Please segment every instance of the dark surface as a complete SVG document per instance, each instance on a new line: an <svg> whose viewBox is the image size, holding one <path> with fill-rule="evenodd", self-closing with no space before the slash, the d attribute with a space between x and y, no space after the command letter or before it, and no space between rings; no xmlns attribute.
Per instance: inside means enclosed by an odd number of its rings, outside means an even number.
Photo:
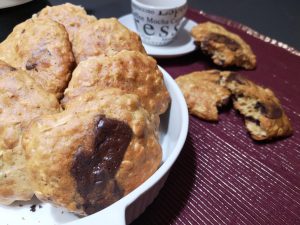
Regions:
<svg viewBox="0 0 300 225"><path fill-rule="evenodd" d="M300 0L212 0L188 0L190 7L207 12L207 13L214 14L234 20L251 27L261 33L290 45L300 50ZM47 4L60 4L67 1L61 0L52 0L48 1L42 0L36 0L21 6L20 6L9 9L0 10L0 25L1 29L0 40L3 40L11 30L14 24L16 24L30 17L32 13L36 12ZM103 0L99 1L93 0L70 0L69 2L80 4L86 8L88 12L97 16L98 17L119 17L130 12L130 0Z"/></svg>

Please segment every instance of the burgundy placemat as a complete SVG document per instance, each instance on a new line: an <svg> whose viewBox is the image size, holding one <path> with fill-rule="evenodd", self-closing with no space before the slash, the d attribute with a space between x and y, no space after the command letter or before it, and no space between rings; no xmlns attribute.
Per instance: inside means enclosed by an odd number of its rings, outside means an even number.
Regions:
<svg viewBox="0 0 300 225"><path fill-rule="evenodd" d="M220 116L220 121L214 124L202 121L190 115L190 124L188 136L182 152L174 166L164 187L157 198L133 224L138 225L153 224L157 225L176 224L276 224L300 224L300 110L300 53L283 44L262 36L236 23L220 18L191 10L188 10L188 17L198 22L213 21L223 24L227 28L243 37L252 47L257 57L258 65L255 71L238 71L242 74L256 82L272 89L280 100L293 125L294 135L289 138L269 143L258 144L251 140L245 129L242 117L232 110L224 111ZM197 70L216 68L209 60L198 52L193 53L179 58L159 60L159 64L167 70L174 78L179 75Z"/></svg>

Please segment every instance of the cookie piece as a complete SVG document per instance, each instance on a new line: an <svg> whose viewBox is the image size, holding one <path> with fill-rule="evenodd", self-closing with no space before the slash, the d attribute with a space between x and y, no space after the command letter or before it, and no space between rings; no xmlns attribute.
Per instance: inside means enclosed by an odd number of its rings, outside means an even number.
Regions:
<svg viewBox="0 0 300 225"><path fill-rule="evenodd" d="M17 68L20 68L27 71L33 79L39 83L44 89L50 93L55 94L58 98L62 97L63 92L67 85L74 65L74 59L67 33L64 27L60 24L48 19L30 19L16 26L13 31L0 45L0 59Z"/></svg>
<svg viewBox="0 0 300 225"><path fill-rule="evenodd" d="M66 29L69 35L70 40L72 43L74 39L77 34L78 34L78 30L79 28L84 26L97 20L96 17L88 15L84 8L80 6L75 5L68 3L63 4L54 6L48 6L43 9L38 13L34 15L33 14L33 18L44 18L51 19L63 25Z"/></svg>
<svg viewBox="0 0 300 225"><path fill-rule="evenodd" d="M191 34L194 38L196 43L204 53L211 56L214 63L220 66L224 67L231 66L235 66L242 67L246 69L254 69L256 66L256 57L253 53L249 45L237 35L230 32L220 25L214 23L208 22L204 22L206 23L201 23L192 28Z"/></svg>
<svg viewBox="0 0 300 225"><path fill-rule="evenodd" d="M91 90L95 92L111 87L114 88L119 88L129 93L134 93L140 97L142 106L151 113L156 114L162 114L167 110L170 100L169 93L165 86L162 74L157 66L155 59L139 52L124 50L118 53L108 56L104 56L92 57L80 63L74 71L72 75L72 78L64 94L64 97L62 103L65 108L68 108L68 103L79 97L84 93Z"/></svg>
<svg viewBox="0 0 300 225"><path fill-rule="evenodd" d="M219 84L220 76L220 71L214 70L210 70L206 71L199 71L180 76L175 80L183 93L187 103L190 113L197 116L202 119L212 121L218 121L218 112L217 108L226 105L228 102L231 94L229 90Z"/></svg>
<svg viewBox="0 0 300 225"><path fill-rule="evenodd" d="M25 71L17 70L4 62L0 61L0 204L10 204L17 200L30 200L33 195L33 191L27 176L25 165L25 160L21 143L21 138L23 131L33 118L43 115L58 112L60 108L59 104L54 95L48 93L29 76Z"/></svg>
<svg viewBox="0 0 300 225"><path fill-rule="evenodd" d="M131 50L140 52L145 53L145 51L140 38L139 35L131 31L120 23L116 18L108 18L106 19L101 19L92 23L87 24L79 29L77 34L74 39L73 44L73 49L75 58L77 63L81 62L89 57L94 56L104 55L112 52L118 52L122 50Z"/></svg>
<svg viewBox="0 0 300 225"><path fill-rule="evenodd" d="M153 125L150 121L150 114L142 108L137 96L132 94L127 94L118 89L107 89L99 92L88 92L82 95L80 99L75 100L70 108L58 114L40 117L33 122L23 137L23 141L27 162L27 166L36 196L40 199L54 203L78 214L85 215L95 213L124 196L141 184L156 171L160 164L162 155L160 145Z"/></svg>
<svg viewBox="0 0 300 225"><path fill-rule="evenodd" d="M260 141L273 139L279 137L283 137L288 136L292 134L292 128L291 124L282 107L279 101L271 90L255 84L240 75L236 73L230 72L232 73L227 72L222 74L221 84L225 86L231 91L234 96L234 108L238 110L241 114L245 116L245 122L247 130L250 132L252 139Z"/></svg>

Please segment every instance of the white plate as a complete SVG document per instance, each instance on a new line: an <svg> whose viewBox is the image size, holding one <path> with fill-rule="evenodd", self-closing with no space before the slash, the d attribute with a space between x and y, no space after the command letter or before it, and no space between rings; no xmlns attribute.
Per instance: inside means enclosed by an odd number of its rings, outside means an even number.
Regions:
<svg viewBox="0 0 300 225"><path fill-rule="evenodd" d="M32 0L0 0L0 9L3 8L11 7L14 6L26 3Z"/></svg>
<svg viewBox="0 0 300 225"><path fill-rule="evenodd" d="M197 25L197 23L191 20L184 18L181 29L180 30L175 38L175 40L169 44L165 46L153 46L143 43L144 46L147 53L152 56L160 58L168 58L175 57L187 54L194 51L196 48L195 43L194 45L194 40L189 33L191 30L193 26ZM137 32L135 25L133 16L132 14L128 14L119 18L119 21L125 26L131 30L135 32Z"/></svg>
<svg viewBox="0 0 300 225"><path fill-rule="evenodd" d="M166 71L160 68L164 76L165 83L171 97L171 105L168 112L161 116L160 137L160 141L163 151L163 162L159 169L145 182L129 194L110 206L95 214L82 218L80 218L71 213L66 212L64 209L56 207L48 203L42 203L37 200L33 200L28 202L18 202L10 206L0 206L1 225L57 225L61 224L72 225L123 225L132 221L143 212L148 205L152 202L159 192L163 185L168 175L169 170L177 158L182 148L186 138L188 129L188 113L186 104L183 96L175 81L170 76ZM35 212L30 212L30 206L36 204ZM125 220L125 213L126 215L126 223Z"/></svg>

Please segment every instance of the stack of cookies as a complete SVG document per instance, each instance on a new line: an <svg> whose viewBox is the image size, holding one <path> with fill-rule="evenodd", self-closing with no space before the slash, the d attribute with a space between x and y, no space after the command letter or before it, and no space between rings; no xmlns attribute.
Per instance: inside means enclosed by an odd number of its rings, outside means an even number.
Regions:
<svg viewBox="0 0 300 225"><path fill-rule="evenodd" d="M97 20L94 16L88 15L82 7L68 4L46 7L30 19L16 26L10 35L0 45L0 119L1 123L0 174L0 203L9 204L17 200L29 200L34 194L41 200L50 202L81 215L88 215L100 210L124 196L141 184L156 171L161 162L162 153L158 138L159 116L167 110L170 100L162 75L155 60L147 55L137 34L128 30L114 18Z"/></svg>
<svg viewBox="0 0 300 225"><path fill-rule="evenodd" d="M206 71L196 71L192 73L179 76L176 80L185 97L190 113L204 120L213 121L218 121L218 109L227 105L232 101L234 109L244 116L246 127L253 139L257 141L271 140L276 138L289 136L293 133L291 124L282 107L279 101L271 90L258 85L235 72L215 70L208 70ZM195 43L203 54L210 56L213 62L220 67L240 67L246 69L255 69L256 65L256 57L248 44L237 35L227 30L222 26L209 22L199 24L192 29L191 34L195 38Z"/></svg>

